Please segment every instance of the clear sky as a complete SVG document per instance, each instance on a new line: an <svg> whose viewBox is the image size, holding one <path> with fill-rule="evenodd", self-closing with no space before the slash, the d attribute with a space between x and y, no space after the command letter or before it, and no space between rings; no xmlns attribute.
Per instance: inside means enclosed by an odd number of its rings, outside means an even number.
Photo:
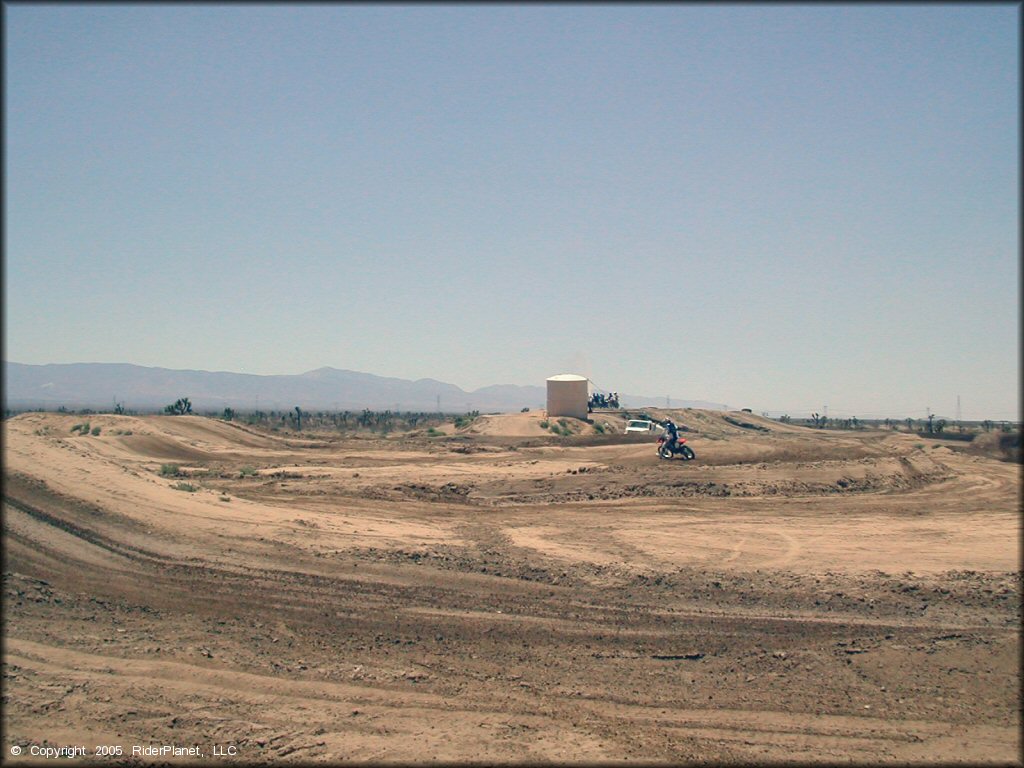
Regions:
<svg viewBox="0 0 1024 768"><path fill-rule="evenodd" d="M437 378L471 390L489 384L538 384L557 372L587 374L602 389L802 414L828 407L830 415L954 416L959 394L964 418L1019 419L1020 9L1017 5L190 5L5 5L5 359L23 363L103 362L283 375L328 366L412 379Z"/></svg>

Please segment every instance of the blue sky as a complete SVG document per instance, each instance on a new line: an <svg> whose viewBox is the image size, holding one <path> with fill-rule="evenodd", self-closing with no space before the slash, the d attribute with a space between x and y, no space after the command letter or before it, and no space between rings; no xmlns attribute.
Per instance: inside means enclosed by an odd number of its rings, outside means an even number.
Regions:
<svg viewBox="0 0 1024 768"><path fill-rule="evenodd" d="M411 379L430 377L471 389L496 383L539 384L557 372L585 373L604 389L802 414L829 406L829 415L954 415L959 394L964 418L1019 418L1019 7L1012 5L309 5L31 5L5 4L5 359L22 363L105 362L263 374L298 373L327 365Z"/></svg>

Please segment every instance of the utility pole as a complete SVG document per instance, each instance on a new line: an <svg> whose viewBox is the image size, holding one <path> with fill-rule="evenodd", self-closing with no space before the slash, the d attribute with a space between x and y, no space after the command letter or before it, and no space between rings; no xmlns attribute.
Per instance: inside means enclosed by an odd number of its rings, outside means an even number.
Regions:
<svg viewBox="0 0 1024 768"><path fill-rule="evenodd" d="M670 398L667 394L666 396L666 409L669 409L670 407Z"/></svg>
<svg viewBox="0 0 1024 768"><path fill-rule="evenodd" d="M958 393L957 397L956 416L956 420L959 425L961 418L961 405L960 396Z"/></svg>

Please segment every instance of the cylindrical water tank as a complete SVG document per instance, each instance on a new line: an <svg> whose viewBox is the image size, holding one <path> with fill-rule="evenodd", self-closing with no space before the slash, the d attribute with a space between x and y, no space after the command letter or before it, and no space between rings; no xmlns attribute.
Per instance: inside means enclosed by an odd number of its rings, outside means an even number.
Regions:
<svg viewBox="0 0 1024 768"><path fill-rule="evenodd" d="M547 413L548 417L567 416L582 419L587 419L588 389L588 378L573 374L561 374L547 378Z"/></svg>

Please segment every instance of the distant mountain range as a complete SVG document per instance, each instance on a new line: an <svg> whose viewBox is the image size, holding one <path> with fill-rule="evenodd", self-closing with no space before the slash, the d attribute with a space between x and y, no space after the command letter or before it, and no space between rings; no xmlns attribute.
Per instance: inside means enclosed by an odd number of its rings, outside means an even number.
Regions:
<svg viewBox="0 0 1024 768"><path fill-rule="evenodd" d="M145 367L128 364L88 363L33 365L5 362L3 396L5 409L112 408L119 402L128 410L159 410L181 397L188 397L196 411L220 410L226 407L241 409L289 410L293 408L333 410L380 410L464 412L474 410L485 412L509 412L546 407L546 386L494 385L468 392L455 385L431 379L407 380L327 367L296 375L259 375ZM665 407L665 399L620 394L623 407ZM671 408L730 409L724 404L672 399Z"/></svg>

